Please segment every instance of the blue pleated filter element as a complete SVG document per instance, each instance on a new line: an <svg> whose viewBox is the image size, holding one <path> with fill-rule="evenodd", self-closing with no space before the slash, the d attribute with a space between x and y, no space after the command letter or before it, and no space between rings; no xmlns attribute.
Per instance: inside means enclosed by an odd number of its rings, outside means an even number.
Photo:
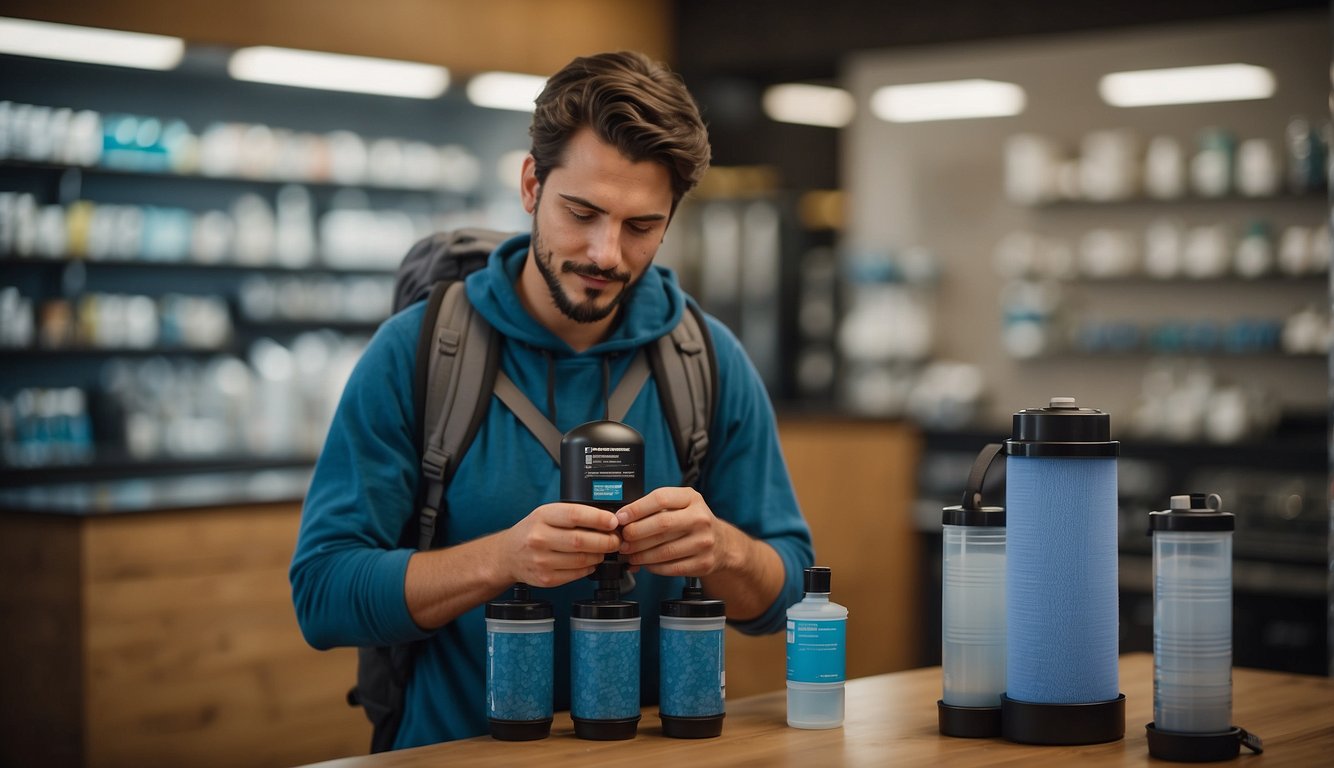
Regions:
<svg viewBox="0 0 1334 768"><path fill-rule="evenodd" d="M1037 457L1010 455L1007 459L1006 501L1008 530L1006 575L1007 697L1021 701L1048 704L1077 704L1110 701L1118 695L1117 473L1115 457Z"/></svg>

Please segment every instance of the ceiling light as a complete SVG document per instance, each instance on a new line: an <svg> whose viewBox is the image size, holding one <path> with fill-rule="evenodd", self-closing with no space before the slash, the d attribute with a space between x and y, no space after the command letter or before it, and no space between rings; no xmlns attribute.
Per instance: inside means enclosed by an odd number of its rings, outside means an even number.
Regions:
<svg viewBox="0 0 1334 768"><path fill-rule="evenodd" d="M839 88L807 84L787 83L772 86L766 89L763 96L763 110L770 119L781 122L837 128L846 126L851 120L855 111L855 102L848 92Z"/></svg>
<svg viewBox="0 0 1334 768"><path fill-rule="evenodd" d="M1247 64L1231 64L1120 72L1102 76L1098 89L1104 101L1113 106L1130 107L1249 100L1270 98L1275 91L1276 81L1272 72L1266 68Z"/></svg>
<svg viewBox="0 0 1334 768"><path fill-rule="evenodd" d="M178 65L184 53L184 42L181 38L0 17L0 53L157 70L170 70Z"/></svg>
<svg viewBox="0 0 1334 768"><path fill-rule="evenodd" d="M260 46L239 49L229 58L228 71L233 78L240 80L299 87L426 99L436 98L444 93L449 83L449 71L444 67L419 63L339 54Z"/></svg>
<svg viewBox="0 0 1334 768"><path fill-rule="evenodd" d="M889 122L911 122L1012 116L1022 112L1026 103L1025 91L1016 84L982 79L961 80L887 86L879 88L872 96L870 106L873 114Z"/></svg>
<svg viewBox="0 0 1334 768"><path fill-rule="evenodd" d="M505 72L485 72L471 78L466 88L466 95L470 102L477 106L490 108L532 112L535 108L535 100L545 86L546 78L534 75Z"/></svg>

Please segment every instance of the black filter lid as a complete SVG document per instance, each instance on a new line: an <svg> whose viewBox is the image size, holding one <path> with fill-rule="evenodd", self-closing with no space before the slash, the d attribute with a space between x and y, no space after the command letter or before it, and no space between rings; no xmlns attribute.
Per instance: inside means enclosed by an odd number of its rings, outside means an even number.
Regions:
<svg viewBox="0 0 1334 768"><path fill-rule="evenodd" d="M988 444L978 453L967 479L961 505L942 508L942 524L953 526L1002 527L1006 524L1005 510L1002 506L981 506L983 485L988 471L997 457L1001 454L1002 448L1001 444Z"/></svg>
<svg viewBox="0 0 1334 768"><path fill-rule="evenodd" d="M572 606L572 618L603 620L636 618L640 616L639 603L620 599L606 600L594 600L575 601Z"/></svg>
<svg viewBox="0 0 1334 768"><path fill-rule="evenodd" d="M529 585L522 583L515 583L512 599L491 601L486 604L485 613L486 618L513 620L540 620L551 619L554 615L552 605L545 601L531 599Z"/></svg>
<svg viewBox="0 0 1334 768"><path fill-rule="evenodd" d="M661 616L688 618L708 618L725 616L725 601L705 597L700 580L696 577L688 577L681 598L661 601Z"/></svg>
<svg viewBox="0 0 1334 768"><path fill-rule="evenodd" d="M1119 443L1110 439L1110 415L1096 409L1079 407L1072 397L1053 397L1047 407L1021 410L1013 415L1013 435L1006 443L1007 455L1027 457L1116 457L1119 451Z"/></svg>
<svg viewBox="0 0 1334 768"><path fill-rule="evenodd" d="M1214 532L1235 530L1235 517L1232 513L1221 511L1221 498L1216 494L1193 493L1171 496L1168 510L1150 512L1150 533L1157 531L1169 531Z"/></svg>
<svg viewBox="0 0 1334 768"><path fill-rule="evenodd" d="M827 594L831 592L832 570L828 567L815 566L805 569L803 582L804 586L804 593Z"/></svg>

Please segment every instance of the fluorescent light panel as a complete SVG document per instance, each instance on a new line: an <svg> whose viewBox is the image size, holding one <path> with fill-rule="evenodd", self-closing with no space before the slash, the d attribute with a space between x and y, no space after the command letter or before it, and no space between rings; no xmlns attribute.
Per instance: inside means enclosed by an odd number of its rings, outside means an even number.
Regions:
<svg viewBox="0 0 1334 768"><path fill-rule="evenodd" d="M1238 63L1229 64L1118 72L1103 76L1099 83L1099 92L1105 102L1117 107L1134 107L1263 99L1271 97L1276 90L1276 81L1272 72L1264 67Z"/></svg>
<svg viewBox="0 0 1334 768"><path fill-rule="evenodd" d="M228 63L228 72L234 79L298 87L425 99L437 98L446 91L449 83L449 71L444 67L412 62L272 47L262 46L239 49L233 53Z"/></svg>
<svg viewBox="0 0 1334 768"><path fill-rule="evenodd" d="M184 42L181 38L10 18L0 18L0 52L16 55L156 70L170 70L178 65L184 53Z"/></svg>
<svg viewBox="0 0 1334 768"><path fill-rule="evenodd" d="M1026 94L1020 86L1012 83L980 79L961 80L886 86L877 89L872 96L870 106L872 113L884 121L901 123L1011 116L1022 112L1026 104Z"/></svg>
<svg viewBox="0 0 1334 768"><path fill-rule="evenodd" d="M843 89L809 84L787 83L772 86L766 89L763 96L763 108L767 116L774 121L836 128L847 126L855 113L855 103L851 95Z"/></svg>
<svg viewBox="0 0 1334 768"><path fill-rule="evenodd" d="M471 78L466 88L466 95L470 102L477 106L489 108L533 112L535 108L535 100L545 86L546 78L534 75L506 72L485 72Z"/></svg>

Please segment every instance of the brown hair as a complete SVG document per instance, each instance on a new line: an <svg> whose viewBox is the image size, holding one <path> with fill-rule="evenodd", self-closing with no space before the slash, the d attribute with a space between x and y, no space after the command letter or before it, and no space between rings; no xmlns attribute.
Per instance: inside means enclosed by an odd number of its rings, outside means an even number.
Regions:
<svg viewBox="0 0 1334 768"><path fill-rule="evenodd" d="M707 131L695 102L680 77L665 66L638 52L617 52L577 58L550 78L537 100L530 132L536 180L543 183L552 169L560 165L567 142L584 125L591 127L599 138L612 145L633 162L651 160L663 164L670 172L673 194L673 208L699 182L708 167L711 154Z"/></svg>

